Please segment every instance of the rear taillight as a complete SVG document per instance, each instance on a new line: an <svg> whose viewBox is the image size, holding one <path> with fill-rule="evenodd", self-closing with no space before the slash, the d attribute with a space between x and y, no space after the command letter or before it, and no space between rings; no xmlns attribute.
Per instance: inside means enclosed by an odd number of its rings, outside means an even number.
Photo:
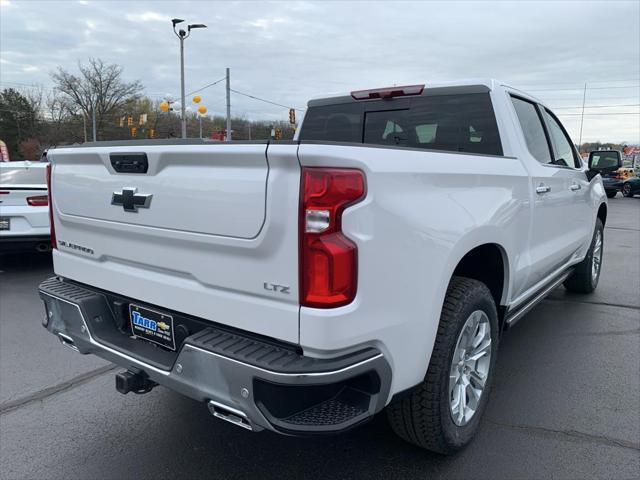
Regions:
<svg viewBox="0 0 640 480"><path fill-rule="evenodd" d="M300 303L304 306L320 308L332 308L348 304L355 298L357 287L357 246L342 233L342 213L346 207L363 198L365 193L365 179L362 171L351 169L325 168L303 168L301 185L299 230L300 246Z"/></svg>
<svg viewBox="0 0 640 480"><path fill-rule="evenodd" d="M49 212L50 235L52 248L56 249L57 246L54 221L53 220L53 213L52 190L52 166L50 162L46 167L46 175L48 199Z"/></svg>
<svg viewBox="0 0 640 480"><path fill-rule="evenodd" d="M27 197L27 201L28 205L33 206L47 206L48 204L48 195L39 195L41 196L37 196Z"/></svg>

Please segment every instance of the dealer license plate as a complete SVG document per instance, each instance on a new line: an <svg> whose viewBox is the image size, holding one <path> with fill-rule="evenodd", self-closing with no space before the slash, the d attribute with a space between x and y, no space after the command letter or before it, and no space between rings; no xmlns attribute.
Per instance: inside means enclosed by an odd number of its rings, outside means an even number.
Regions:
<svg viewBox="0 0 640 480"><path fill-rule="evenodd" d="M132 332L134 336L157 344L172 350L176 350L175 343L173 320L171 315L132 304L130 304L129 308Z"/></svg>

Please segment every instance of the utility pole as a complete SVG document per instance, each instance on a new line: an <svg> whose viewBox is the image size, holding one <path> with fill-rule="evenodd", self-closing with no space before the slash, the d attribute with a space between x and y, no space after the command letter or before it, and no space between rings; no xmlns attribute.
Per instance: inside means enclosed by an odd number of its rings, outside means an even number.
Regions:
<svg viewBox="0 0 640 480"><path fill-rule="evenodd" d="M92 122L93 138L93 142L96 142L97 140L96 124L95 105L94 105L92 109Z"/></svg>
<svg viewBox="0 0 640 480"><path fill-rule="evenodd" d="M83 111L82 113L83 123L84 141L86 144L88 140L87 134L86 117L86 115Z"/></svg>
<svg viewBox="0 0 640 480"><path fill-rule="evenodd" d="M580 130L579 139L578 150L580 150L582 145L582 139L583 125L584 119L585 103L586 99L587 83L585 82L583 94L582 110L581 119Z"/></svg>
<svg viewBox="0 0 640 480"><path fill-rule="evenodd" d="M230 106L230 69L226 67L226 141L229 142L231 141L231 129Z"/></svg>

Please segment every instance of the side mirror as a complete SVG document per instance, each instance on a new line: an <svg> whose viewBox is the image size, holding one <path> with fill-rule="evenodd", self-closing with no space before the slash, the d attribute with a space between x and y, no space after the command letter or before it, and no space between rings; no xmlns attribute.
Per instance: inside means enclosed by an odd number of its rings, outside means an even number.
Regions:
<svg viewBox="0 0 640 480"><path fill-rule="evenodd" d="M611 150L606 151L594 151L590 152L588 163L589 169L599 173L615 171L622 166L622 159L619 151Z"/></svg>

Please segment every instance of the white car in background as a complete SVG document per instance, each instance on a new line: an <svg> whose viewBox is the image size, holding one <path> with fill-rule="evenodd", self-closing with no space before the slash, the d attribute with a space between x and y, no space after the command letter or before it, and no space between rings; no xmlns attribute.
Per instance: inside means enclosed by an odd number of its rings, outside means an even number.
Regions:
<svg viewBox="0 0 640 480"><path fill-rule="evenodd" d="M49 163L41 162L18 161L16 162L0 162L0 253L23 251L33 251L46 252L51 250L49 224L49 211L46 178L46 169Z"/></svg>

